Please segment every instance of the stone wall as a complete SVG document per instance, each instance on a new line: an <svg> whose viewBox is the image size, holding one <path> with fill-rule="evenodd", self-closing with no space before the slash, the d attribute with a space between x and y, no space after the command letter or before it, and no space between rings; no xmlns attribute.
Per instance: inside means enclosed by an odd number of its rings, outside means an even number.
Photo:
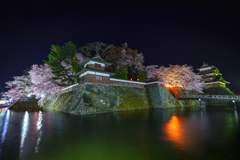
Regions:
<svg viewBox="0 0 240 160"><path fill-rule="evenodd" d="M207 88L203 90L204 94L207 95L230 95L234 96L235 95L229 88L225 87L216 87L212 88ZM232 102L220 101L206 101L205 103L207 108L210 109L216 109L227 108L225 107L229 108L233 108L234 110L234 104Z"/></svg>
<svg viewBox="0 0 240 160"><path fill-rule="evenodd" d="M45 110L50 110L64 112L74 114L89 114L107 112L119 111L139 109L147 109L152 108L148 100L146 90L145 88L127 87L102 84L86 83L79 86L79 88L74 91L67 92L55 97L44 106Z"/></svg>
<svg viewBox="0 0 240 160"><path fill-rule="evenodd" d="M109 112L117 111L132 110L140 109L161 108L166 108L186 106L190 106L199 105L199 101L179 101L173 97L167 88L157 86L148 88L133 87L121 86L117 86L105 84L86 83L80 85L76 90L64 93L54 98L43 107L48 110L63 112L74 114L89 114Z"/></svg>
<svg viewBox="0 0 240 160"><path fill-rule="evenodd" d="M183 100L180 101L173 97L168 88L158 86L154 86L156 87L147 88L148 96L149 96L149 100L153 108L169 108L178 107L182 107L187 106L185 107L192 106L200 106L199 101L193 100L189 101L188 99L187 101Z"/></svg>

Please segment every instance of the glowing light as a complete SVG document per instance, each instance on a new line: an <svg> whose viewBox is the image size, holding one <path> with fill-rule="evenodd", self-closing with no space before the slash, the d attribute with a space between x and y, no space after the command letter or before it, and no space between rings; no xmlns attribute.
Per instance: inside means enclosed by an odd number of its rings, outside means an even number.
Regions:
<svg viewBox="0 0 240 160"><path fill-rule="evenodd" d="M5 104L9 101L6 100L0 100L0 104Z"/></svg>
<svg viewBox="0 0 240 160"><path fill-rule="evenodd" d="M23 151L24 143L25 140L28 132L29 124L29 116L27 111L26 110L24 117L24 119L22 125L21 139L20 148L20 158L21 156Z"/></svg>
<svg viewBox="0 0 240 160"><path fill-rule="evenodd" d="M13 99L10 98L8 101L10 102L8 103L12 103Z"/></svg>
<svg viewBox="0 0 240 160"><path fill-rule="evenodd" d="M31 97L31 94L28 94L27 97Z"/></svg>
<svg viewBox="0 0 240 160"><path fill-rule="evenodd" d="M44 97L44 94L41 94L41 97Z"/></svg>
<svg viewBox="0 0 240 160"><path fill-rule="evenodd" d="M131 78L130 80L132 81L134 79Z"/></svg>
<svg viewBox="0 0 240 160"><path fill-rule="evenodd" d="M139 81L139 79L136 80Z"/></svg>
<svg viewBox="0 0 240 160"><path fill-rule="evenodd" d="M164 86L168 88L174 87L170 84L165 84Z"/></svg>

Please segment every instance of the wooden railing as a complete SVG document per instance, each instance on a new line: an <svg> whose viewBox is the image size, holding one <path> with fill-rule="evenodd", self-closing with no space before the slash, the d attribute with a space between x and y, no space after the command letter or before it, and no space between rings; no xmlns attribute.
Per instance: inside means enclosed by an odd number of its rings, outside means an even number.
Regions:
<svg viewBox="0 0 240 160"><path fill-rule="evenodd" d="M183 95L178 98L181 99L181 98L188 99L211 99L215 100L213 99L220 100L239 100L240 102L240 96L223 95L222 95Z"/></svg>

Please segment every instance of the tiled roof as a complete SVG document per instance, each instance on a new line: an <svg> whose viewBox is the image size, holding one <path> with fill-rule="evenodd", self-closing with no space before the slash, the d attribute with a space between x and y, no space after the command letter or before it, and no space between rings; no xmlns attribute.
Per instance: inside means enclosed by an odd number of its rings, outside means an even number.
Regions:
<svg viewBox="0 0 240 160"><path fill-rule="evenodd" d="M79 72L76 74L74 75L77 76L78 76L82 74L87 71L90 71L103 73L110 74L110 76L112 76L116 74L116 73L109 72L104 70L95 69L91 68L85 68L83 69Z"/></svg>
<svg viewBox="0 0 240 160"><path fill-rule="evenodd" d="M111 65L112 63L100 60L91 58L85 58L87 59L83 59L85 60L78 65L81 67L82 67L87 63L90 61L99 62L100 63L104 63L106 66L107 67Z"/></svg>

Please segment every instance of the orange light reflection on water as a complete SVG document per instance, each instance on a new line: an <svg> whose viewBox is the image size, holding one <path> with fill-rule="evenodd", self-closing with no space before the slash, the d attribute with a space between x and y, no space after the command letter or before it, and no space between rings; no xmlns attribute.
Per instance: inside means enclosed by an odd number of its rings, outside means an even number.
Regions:
<svg viewBox="0 0 240 160"><path fill-rule="evenodd" d="M182 132L184 132L181 126L181 120L176 116L172 116L171 118L164 128L164 130L166 134L166 140L168 140L174 142L179 149L184 150L186 149L186 137L184 133Z"/></svg>

